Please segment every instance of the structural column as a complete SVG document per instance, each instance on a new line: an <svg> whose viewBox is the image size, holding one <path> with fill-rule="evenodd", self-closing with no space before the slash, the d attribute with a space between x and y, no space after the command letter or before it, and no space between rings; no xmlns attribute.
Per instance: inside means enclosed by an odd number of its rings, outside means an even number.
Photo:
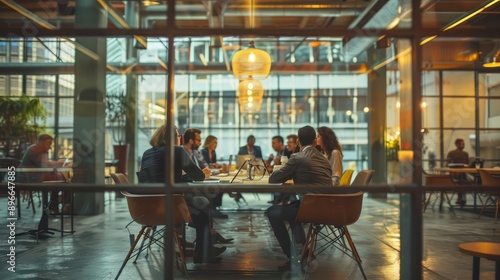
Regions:
<svg viewBox="0 0 500 280"><path fill-rule="evenodd" d="M105 105L103 101L106 91L106 37L77 37L75 51L75 91L74 114L74 179L74 183L104 184L105 138ZM96 1L75 1L76 7L75 24L76 28L105 28L107 23L107 13ZM97 193L76 193L74 207L76 214L85 215L92 215L104 213L104 192Z"/></svg>
<svg viewBox="0 0 500 280"><path fill-rule="evenodd" d="M387 167L385 143L386 137L386 126L387 106L386 102L387 98L387 92L386 67L383 66L371 72L368 77L368 105L370 110L368 124L369 133L368 134L368 153L370 156L369 168L378 170L374 174L371 183L387 183ZM386 60L386 49L374 49L367 50L369 65L373 66ZM370 193L370 197L387 198L387 193Z"/></svg>

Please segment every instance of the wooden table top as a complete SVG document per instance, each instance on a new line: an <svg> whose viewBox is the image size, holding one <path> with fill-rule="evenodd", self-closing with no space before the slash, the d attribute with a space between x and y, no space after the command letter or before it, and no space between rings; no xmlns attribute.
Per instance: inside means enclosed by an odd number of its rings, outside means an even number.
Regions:
<svg viewBox="0 0 500 280"><path fill-rule="evenodd" d="M467 255L489 259L489 260L500 261L500 243L488 242L468 242L459 244L459 251Z"/></svg>
<svg viewBox="0 0 500 280"><path fill-rule="evenodd" d="M479 168L479 169L467 167L461 168L440 167L433 169L440 172L457 173L479 173L478 170L484 170L491 173L500 173L500 168Z"/></svg>

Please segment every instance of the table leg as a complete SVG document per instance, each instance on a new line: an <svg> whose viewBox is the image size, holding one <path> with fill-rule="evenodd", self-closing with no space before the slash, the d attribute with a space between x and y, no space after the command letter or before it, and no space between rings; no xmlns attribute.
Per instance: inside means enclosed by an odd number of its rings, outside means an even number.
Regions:
<svg viewBox="0 0 500 280"><path fill-rule="evenodd" d="M473 264L472 279L475 280L479 280L480 264L480 258L478 257L473 257Z"/></svg>
<svg viewBox="0 0 500 280"><path fill-rule="evenodd" d="M500 280L500 261L496 261L495 264L495 280Z"/></svg>

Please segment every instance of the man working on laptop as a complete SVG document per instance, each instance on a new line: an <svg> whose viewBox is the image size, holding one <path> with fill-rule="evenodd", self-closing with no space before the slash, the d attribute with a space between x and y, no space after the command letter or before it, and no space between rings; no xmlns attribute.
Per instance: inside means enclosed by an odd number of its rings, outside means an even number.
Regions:
<svg viewBox="0 0 500 280"><path fill-rule="evenodd" d="M294 184L298 185L303 184L327 186L333 186L331 178L332 170L328 160L315 148L316 144L316 130L310 126L304 126L298 130L298 137L301 148L301 151L292 155L286 165L272 173L269 179L269 183L283 183L293 178ZM291 266L290 260L291 256L291 240L285 222L289 223L296 242L300 243L304 243L305 235L301 224L295 224L295 220L301 202L293 198L289 201L284 201L268 208L267 215L276 237L283 251L288 256L288 261L282 265L278 266L278 270L283 271L290 270Z"/></svg>

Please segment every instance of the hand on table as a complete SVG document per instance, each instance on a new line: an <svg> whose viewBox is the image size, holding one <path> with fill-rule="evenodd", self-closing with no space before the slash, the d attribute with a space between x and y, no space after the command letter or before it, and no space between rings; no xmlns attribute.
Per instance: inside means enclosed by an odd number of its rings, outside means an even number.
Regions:
<svg viewBox="0 0 500 280"><path fill-rule="evenodd" d="M205 174L205 178L209 178L211 175L211 171L208 167L204 167L206 168L202 169L203 173Z"/></svg>

